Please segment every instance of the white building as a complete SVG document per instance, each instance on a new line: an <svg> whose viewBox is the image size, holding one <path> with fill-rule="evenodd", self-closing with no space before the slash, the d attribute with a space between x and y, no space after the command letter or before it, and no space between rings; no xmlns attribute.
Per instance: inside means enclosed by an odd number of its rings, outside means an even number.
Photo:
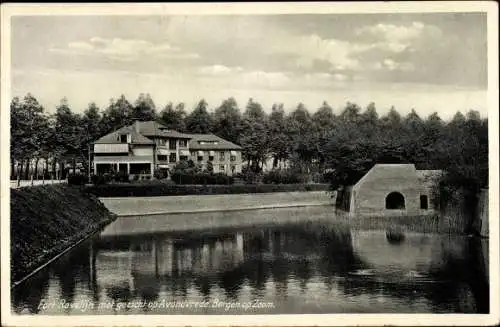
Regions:
<svg viewBox="0 0 500 327"><path fill-rule="evenodd" d="M211 161L215 172L221 172L230 175L241 172L242 164L241 147L237 145L212 134L185 134L170 129L154 121L136 121L131 125L123 127L98 139L94 144L94 171L97 175L112 171L125 171L131 175L153 175L155 169L171 170L179 161L191 159L194 163L199 164L206 169L207 162Z"/></svg>

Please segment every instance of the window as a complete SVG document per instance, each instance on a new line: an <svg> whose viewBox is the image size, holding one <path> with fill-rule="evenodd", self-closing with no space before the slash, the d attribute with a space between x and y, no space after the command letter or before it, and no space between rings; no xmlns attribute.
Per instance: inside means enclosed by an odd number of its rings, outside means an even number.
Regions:
<svg viewBox="0 0 500 327"><path fill-rule="evenodd" d="M420 198L420 208L423 209L427 210L428 208L428 199L427 195L421 195Z"/></svg>
<svg viewBox="0 0 500 327"><path fill-rule="evenodd" d="M225 161L225 153L221 151L219 154L219 160L221 161Z"/></svg>
<svg viewBox="0 0 500 327"><path fill-rule="evenodd" d="M169 160L169 162L173 163L176 162L176 153L170 153Z"/></svg>
<svg viewBox="0 0 500 327"><path fill-rule="evenodd" d="M236 168L236 166L235 165L231 165L231 173L233 173L234 175Z"/></svg>
<svg viewBox="0 0 500 327"><path fill-rule="evenodd" d="M202 140L197 142L201 145L209 145L218 144L218 141L208 140Z"/></svg>
<svg viewBox="0 0 500 327"><path fill-rule="evenodd" d="M222 171L220 172L225 171L225 165L219 165L219 171Z"/></svg>
<svg viewBox="0 0 500 327"><path fill-rule="evenodd" d="M203 156L198 156L197 159L198 161L202 161L203 160Z"/></svg>
<svg viewBox="0 0 500 327"><path fill-rule="evenodd" d="M127 134L124 134L120 135L120 142L123 143L127 143Z"/></svg>
<svg viewBox="0 0 500 327"><path fill-rule="evenodd" d="M236 161L236 156L232 155L231 154L230 160L232 161Z"/></svg>
<svg viewBox="0 0 500 327"><path fill-rule="evenodd" d="M167 155L158 155L157 157L159 161L167 161L168 159Z"/></svg>
<svg viewBox="0 0 500 327"><path fill-rule="evenodd" d="M158 145L159 144L161 146L165 146L166 144L166 139L159 139Z"/></svg>
<svg viewBox="0 0 500 327"><path fill-rule="evenodd" d="M182 155L179 157L180 161L187 161L188 160L188 156Z"/></svg>
<svg viewBox="0 0 500 327"><path fill-rule="evenodd" d="M169 149L174 150L177 148L176 145L177 141L176 143L177 140L173 139L170 139L169 142Z"/></svg>
<svg viewBox="0 0 500 327"><path fill-rule="evenodd" d="M401 193L397 192L391 192L393 193L388 194L386 198L386 209L405 209L405 201L404 197Z"/></svg>
<svg viewBox="0 0 500 327"><path fill-rule="evenodd" d="M179 140L179 147L183 148L187 147L187 145L188 141L186 140Z"/></svg>
<svg viewBox="0 0 500 327"><path fill-rule="evenodd" d="M213 161L214 160L214 156L209 156L209 161Z"/></svg>

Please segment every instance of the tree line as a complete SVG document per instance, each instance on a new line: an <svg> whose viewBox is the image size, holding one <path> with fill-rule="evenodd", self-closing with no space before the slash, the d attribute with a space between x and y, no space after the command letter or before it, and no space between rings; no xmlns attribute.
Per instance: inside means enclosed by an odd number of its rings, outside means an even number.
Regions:
<svg viewBox="0 0 500 327"><path fill-rule="evenodd" d="M479 189L488 185L488 119L480 117L479 112L470 109L465 115L458 111L451 120L445 121L435 112L426 117L420 117L414 109L404 117L393 107L383 116L378 115L374 102L362 109L358 104L348 102L340 113L335 113L326 101L312 113L301 102L294 108L285 108L282 103L276 103L268 111L257 101L249 99L244 108L240 108L234 98L228 98L215 108L210 108L205 100L200 100L188 115L184 103L170 103L158 110L149 94L142 94L131 104L124 95L110 101L108 106L102 110L93 102L81 114L74 112L64 97L53 114L48 114L33 95L28 94L23 98L13 97L11 104L11 169L14 174L16 164L21 178L28 179L30 174L37 174L38 160L44 159L43 174L56 174L56 163L64 166L70 161L74 167L76 161L88 165L88 149L96 139L136 120L155 120L174 130L191 133L212 133L241 146L246 170L253 173L260 173L269 160L274 168L285 166L299 174L307 174L330 182L335 189L343 185L352 185L376 163L414 163L418 169L446 169L449 183ZM34 171L28 168L34 163Z"/></svg>

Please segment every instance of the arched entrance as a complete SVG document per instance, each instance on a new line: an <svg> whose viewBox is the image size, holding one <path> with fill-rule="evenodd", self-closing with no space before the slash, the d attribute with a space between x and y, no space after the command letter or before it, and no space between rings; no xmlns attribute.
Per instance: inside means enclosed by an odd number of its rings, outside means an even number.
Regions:
<svg viewBox="0 0 500 327"><path fill-rule="evenodd" d="M397 192L390 192L386 197L385 201L385 205L386 209L405 209L405 199L403 195L401 193Z"/></svg>

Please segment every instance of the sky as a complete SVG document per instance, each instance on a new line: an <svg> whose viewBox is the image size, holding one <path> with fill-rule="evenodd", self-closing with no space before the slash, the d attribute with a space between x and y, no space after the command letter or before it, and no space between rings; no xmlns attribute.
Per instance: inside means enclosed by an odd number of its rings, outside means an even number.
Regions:
<svg viewBox="0 0 500 327"><path fill-rule="evenodd" d="M150 93L159 111L169 102L185 102L188 113L200 99L204 98L212 110L228 97L234 97L242 109L250 98L260 102L268 112L273 103L283 103L287 111L292 111L301 101L312 113L326 100L338 114L347 101L354 102L364 108L373 100L380 115L393 106L403 115L413 108L423 117L437 111L442 118L449 118L457 111L478 110L482 116L487 116L487 52L486 13L445 13L385 14L370 14L195 15L103 16L15 16L11 22L11 84L13 96L22 96L30 92L52 113L62 97L66 97L74 112L81 112L92 102L105 109L110 100L124 94L131 103L142 93Z"/></svg>

